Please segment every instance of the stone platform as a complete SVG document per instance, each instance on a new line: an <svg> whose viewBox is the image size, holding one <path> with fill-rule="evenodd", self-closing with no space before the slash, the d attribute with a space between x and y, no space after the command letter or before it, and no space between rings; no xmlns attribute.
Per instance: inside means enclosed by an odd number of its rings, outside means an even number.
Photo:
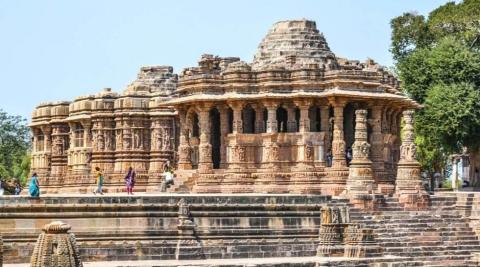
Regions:
<svg viewBox="0 0 480 267"><path fill-rule="evenodd" d="M84 267L168 267L178 266L187 267L198 267L202 266L231 267L274 267L278 266L289 267L295 266L300 267L343 266L367 266L375 262L380 261L386 264L403 260L406 258L391 256L386 257L365 259L353 259L341 257L336 258L328 257L293 257L287 258L283 257L275 258L260 258L238 259L220 259L198 260L175 260L153 261L125 261L93 262L87 262L83 263ZM26 267L31 266L28 264L8 264L4 267Z"/></svg>
<svg viewBox="0 0 480 267"><path fill-rule="evenodd" d="M33 199L25 197L0 197L0 232L4 240L4 264L27 263L42 225L55 220L61 220L71 225L79 246L81 255L87 266L208 266L479 266L472 255L480 251L480 242L469 224L470 220L457 211L457 198L453 196L432 196L429 209L418 211L405 211L395 198L385 198L379 208L373 211L363 211L353 208L346 199L317 195L271 194L145 194L130 196L123 194L111 194L97 197L79 194L70 196L56 195ZM362 259L347 259L340 257L316 257L319 244L320 209L324 207L350 207L351 221L367 226L373 230L375 241L382 249L382 257Z"/></svg>

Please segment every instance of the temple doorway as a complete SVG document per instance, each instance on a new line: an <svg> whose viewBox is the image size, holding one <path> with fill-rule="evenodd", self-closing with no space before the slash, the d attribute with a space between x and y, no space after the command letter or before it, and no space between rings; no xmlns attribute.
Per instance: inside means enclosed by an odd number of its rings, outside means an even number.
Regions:
<svg viewBox="0 0 480 267"><path fill-rule="evenodd" d="M351 149L352 146L354 141L355 123L355 112L356 108L354 103L348 103L344 109L344 140L346 144L346 150Z"/></svg>
<svg viewBox="0 0 480 267"><path fill-rule="evenodd" d="M255 120L256 116L255 111L251 106L252 105L247 105L243 110L242 114L243 118L243 133L255 133Z"/></svg>
<svg viewBox="0 0 480 267"><path fill-rule="evenodd" d="M216 169L220 168L220 164L221 158L220 154L221 142L221 136L220 127L221 129L220 120L220 115L219 111L215 108L214 108L210 111L211 131L210 139L210 143L212 146L212 156L213 168Z"/></svg>
<svg viewBox="0 0 480 267"><path fill-rule="evenodd" d="M286 109L282 107L279 107L276 113L278 132L287 132L287 127L288 113Z"/></svg>

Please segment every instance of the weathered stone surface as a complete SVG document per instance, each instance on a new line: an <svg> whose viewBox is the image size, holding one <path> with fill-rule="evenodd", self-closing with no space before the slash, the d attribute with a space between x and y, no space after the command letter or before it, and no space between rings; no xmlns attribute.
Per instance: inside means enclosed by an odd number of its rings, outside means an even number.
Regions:
<svg viewBox="0 0 480 267"><path fill-rule="evenodd" d="M282 21L275 23L260 44L254 58L252 65L252 69L258 69L293 68L306 67L313 64L323 66L336 65L336 60L335 56L331 51L322 33L319 32L314 21L302 20L294 20L290 21Z"/></svg>
<svg viewBox="0 0 480 267"><path fill-rule="evenodd" d="M371 142L372 175L375 180L371 190L387 195L394 191L396 169L399 153L399 115L403 110L419 108L418 104L400 92L398 81L382 67L370 59L364 62L337 58L329 48L326 40L316 27L315 22L303 19L277 22L259 45L252 64L235 57L223 57L206 54L202 55L197 66L184 69L178 77L170 66L154 66L142 67L136 79L120 95L107 88L98 94L78 97L72 102L45 103L38 106L33 113L31 126L33 134L32 171L39 173L42 193L71 192L92 192L95 186L95 167L100 167L105 177L105 191L110 192L124 191L123 178L127 169L132 166L137 174L136 191L160 191L163 179L164 162L169 161L176 170L178 184L167 191L262 193L319 193L329 195L338 195L345 192L349 173L356 177L363 176L368 167L349 169L346 154L353 146L355 110L367 109L372 113L370 121L372 132L368 138ZM359 203L367 201L366 187L358 182L356 194Z"/></svg>
<svg viewBox="0 0 480 267"><path fill-rule="evenodd" d="M429 197L423 186L421 175L420 164L417 159L416 146L414 142L415 138L413 124L413 120L414 110L407 110L403 112L405 125L404 130L404 135L402 140L402 144L400 148L400 159L398 163L398 166L395 192L399 199L400 203L404 204L407 208L416 209L423 208L428 205Z"/></svg>
<svg viewBox="0 0 480 267"><path fill-rule="evenodd" d="M31 257L31 267L56 267L60 266L65 267L83 267L82 263L74 235L68 232L71 228L71 226L60 221L55 221L48 224L43 227L43 232L39 236Z"/></svg>

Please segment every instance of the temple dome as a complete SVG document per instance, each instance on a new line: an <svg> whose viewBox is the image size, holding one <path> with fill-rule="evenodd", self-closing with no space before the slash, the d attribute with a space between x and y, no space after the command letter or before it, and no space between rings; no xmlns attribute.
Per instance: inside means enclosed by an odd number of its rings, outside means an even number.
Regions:
<svg viewBox="0 0 480 267"><path fill-rule="evenodd" d="M322 33L318 31L315 21L305 20L288 20L275 23L271 29L263 39L260 44L254 57L252 68L255 70L259 70L271 68L284 68L289 69L301 66L316 64L320 66L330 64L335 62L335 55L331 51Z"/></svg>

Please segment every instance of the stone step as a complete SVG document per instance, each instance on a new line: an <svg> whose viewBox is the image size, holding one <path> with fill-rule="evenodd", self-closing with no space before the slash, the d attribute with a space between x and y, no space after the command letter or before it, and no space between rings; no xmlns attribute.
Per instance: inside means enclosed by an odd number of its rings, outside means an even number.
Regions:
<svg viewBox="0 0 480 267"><path fill-rule="evenodd" d="M421 241L414 241L410 242L406 241L391 241L393 242L384 241L381 243L383 248L384 247L402 247L421 246L442 246L447 245L445 246L467 245L480 246L480 242L477 240L455 241L435 241L423 240Z"/></svg>

